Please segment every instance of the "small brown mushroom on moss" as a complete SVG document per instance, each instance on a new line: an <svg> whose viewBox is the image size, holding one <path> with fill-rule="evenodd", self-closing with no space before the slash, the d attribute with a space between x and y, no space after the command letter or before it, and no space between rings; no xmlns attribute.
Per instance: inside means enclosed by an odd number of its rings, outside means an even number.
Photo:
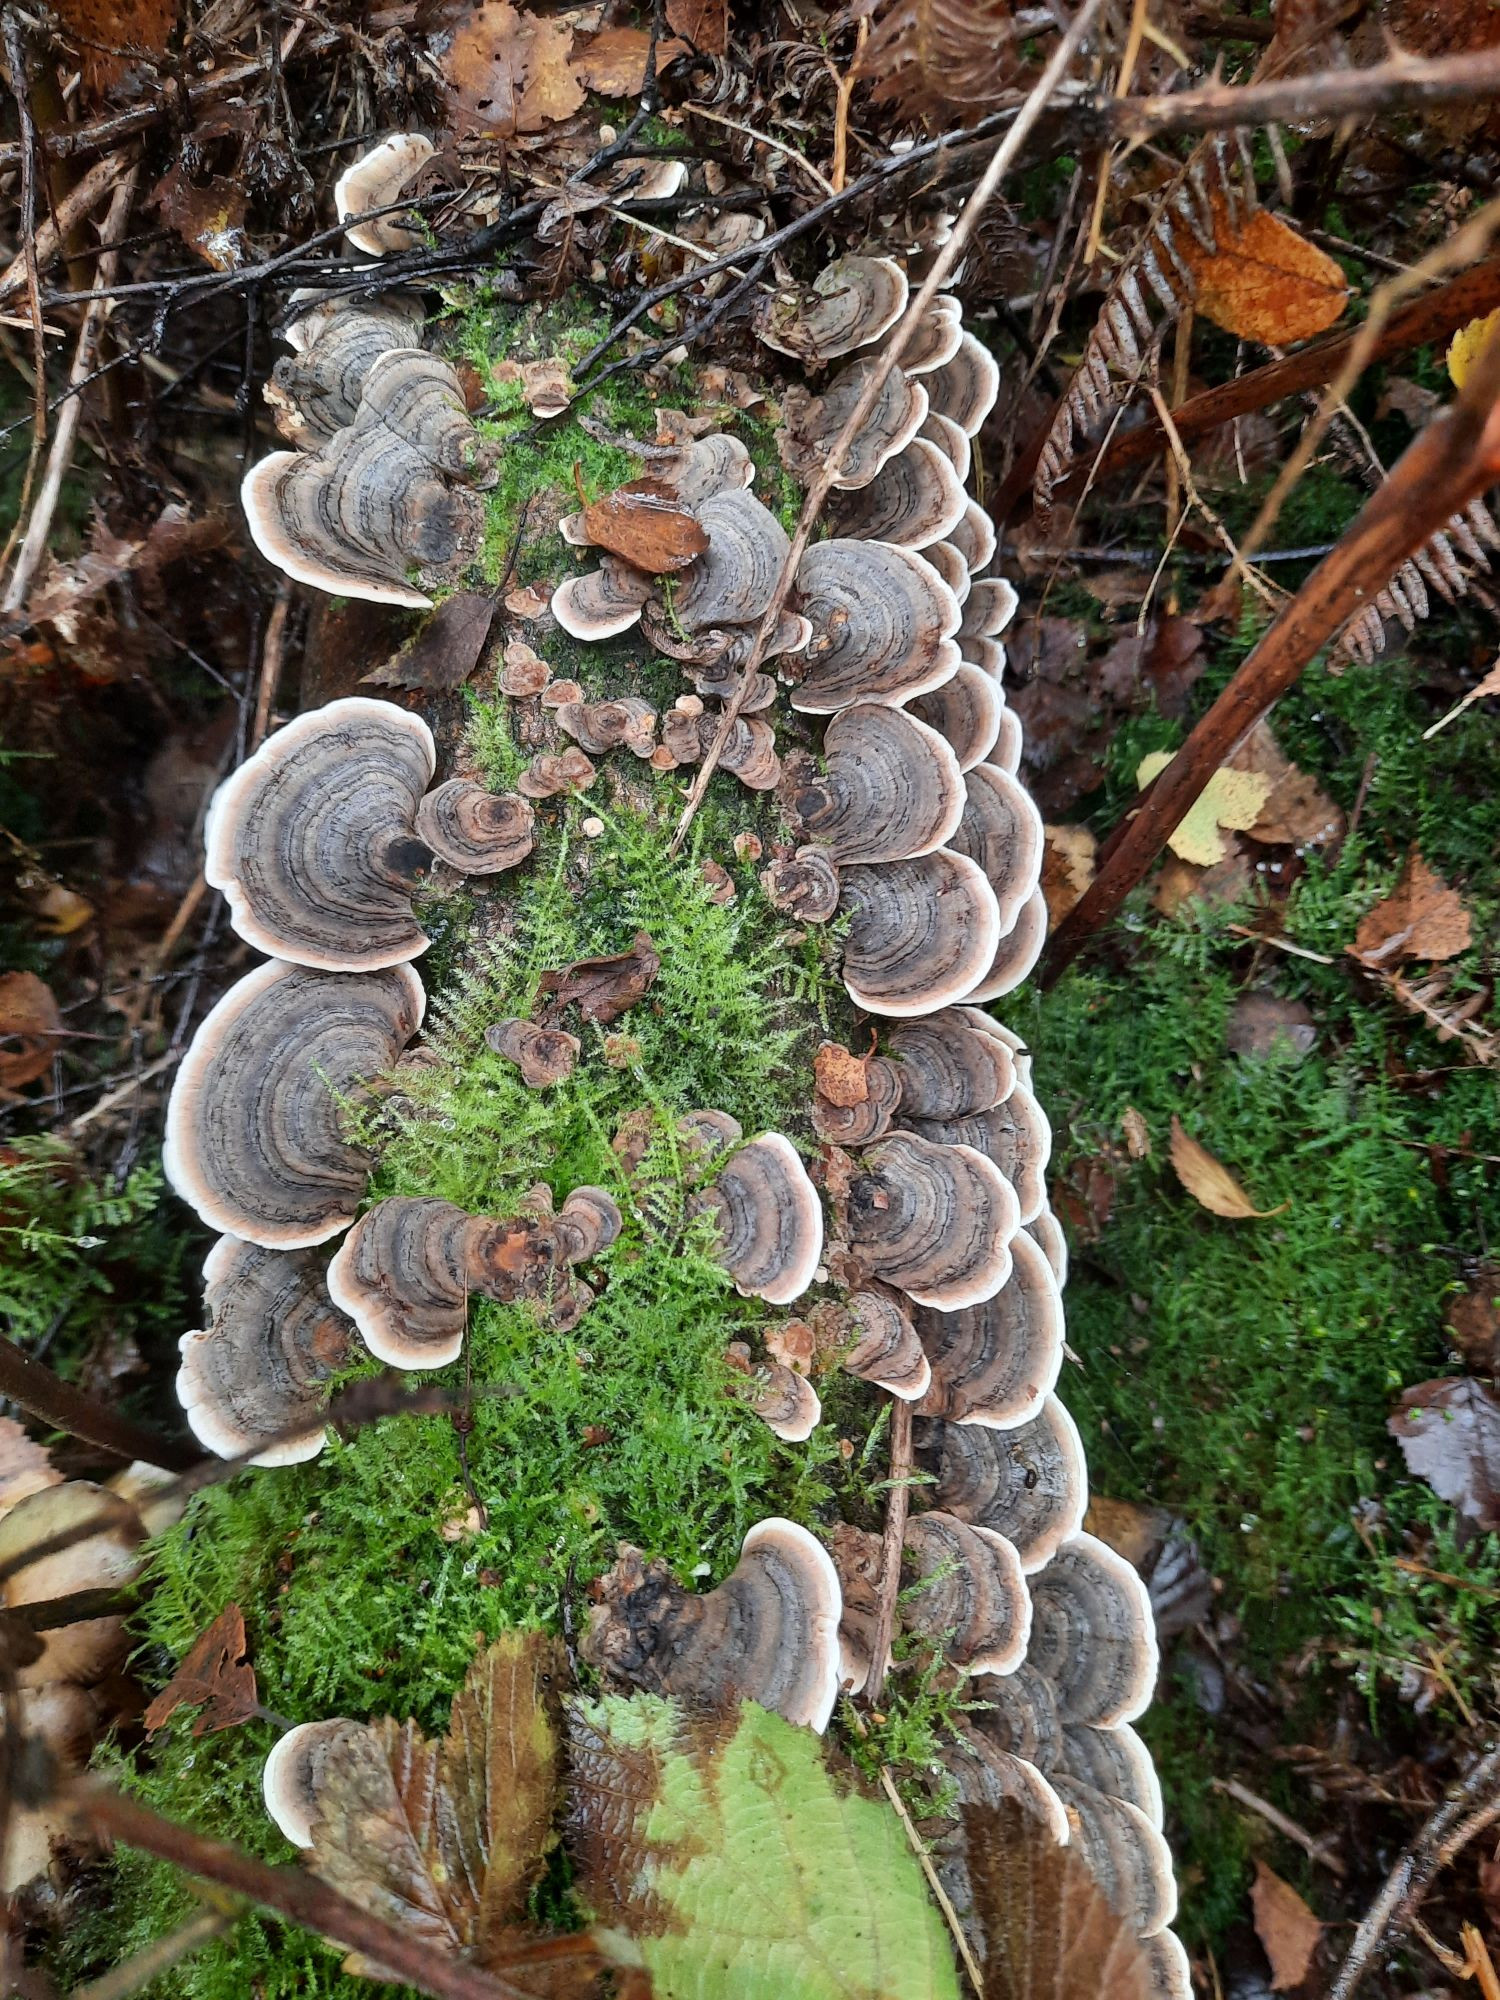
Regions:
<svg viewBox="0 0 1500 2000"><path fill-rule="evenodd" d="M587 643L617 636L636 625L652 589L652 579L616 558L606 557L597 570L567 579L553 591L550 610L558 625L571 636Z"/></svg>
<svg viewBox="0 0 1500 2000"><path fill-rule="evenodd" d="M808 1378L774 1357L755 1363L745 1343L732 1343L727 1357L732 1367L745 1376L744 1400L776 1436L787 1442L806 1442L821 1419L821 1401Z"/></svg>
<svg viewBox="0 0 1500 2000"><path fill-rule="evenodd" d="M655 738L656 715L649 705L638 697L628 696L599 702L570 701L556 710L558 724L589 754L604 754L622 746L643 757L649 757Z"/></svg>
<svg viewBox="0 0 1500 2000"><path fill-rule="evenodd" d="M564 1080L573 1073L582 1047L578 1038L563 1030L539 1026L535 1023L513 1017L492 1025L485 1030L486 1046L518 1067L524 1083L531 1089L543 1089Z"/></svg>
<svg viewBox="0 0 1500 2000"><path fill-rule="evenodd" d="M882 1388L903 1401L915 1401L924 1395L930 1383L930 1366L911 1319L894 1297L882 1292L863 1290L850 1293L846 1304L857 1343L843 1356L842 1365L847 1371Z"/></svg>
<svg viewBox="0 0 1500 2000"><path fill-rule="evenodd" d="M518 790L529 798L544 799L562 794L587 790L597 778L597 768L580 748L572 746L560 754L541 753L534 757L516 780Z"/></svg>
<svg viewBox="0 0 1500 2000"><path fill-rule="evenodd" d="M823 1218L818 1194L792 1144L779 1133L765 1133L740 1148L719 1171L711 1187L695 1199L695 1212L711 1214L720 1236L717 1256L742 1294L758 1296L770 1304L787 1305L802 1294L813 1281L823 1250Z"/></svg>
<svg viewBox="0 0 1500 2000"><path fill-rule="evenodd" d="M484 876L510 870L533 850L535 817L525 800L512 794L497 794L471 779L453 778L426 793L418 806L415 825L417 837L445 864L468 876Z"/></svg>

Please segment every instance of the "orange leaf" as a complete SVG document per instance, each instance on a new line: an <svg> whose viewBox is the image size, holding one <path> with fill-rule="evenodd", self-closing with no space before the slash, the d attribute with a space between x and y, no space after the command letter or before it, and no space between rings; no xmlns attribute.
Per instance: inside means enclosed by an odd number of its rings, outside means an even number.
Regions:
<svg viewBox="0 0 1500 2000"><path fill-rule="evenodd" d="M1384 970L1402 959L1446 960L1465 952L1472 942L1472 922L1461 897L1427 865L1415 846L1409 852L1400 878L1392 893L1369 910L1359 924L1351 954L1374 970Z"/></svg>
<svg viewBox="0 0 1500 2000"><path fill-rule="evenodd" d="M729 12L728 0L666 0L666 20L670 28L704 55L722 55L728 52Z"/></svg>
<svg viewBox="0 0 1500 2000"><path fill-rule="evenodd" d="M579 110L585 94L569 65L573 31L565 22L518 12L507 0L486 0L456 33L445 61L455 138L473 135L500 138L535 133Z"/></svg>
<svg viewBox="0 0 1500 2000"><path fill-rule="evenodd" d="M1242 338L1278 345L1305 340L1335 324L1344 311L1350 289L1338 264L1283 219L1264 210L1255 210L1238 229L1230 224L1221 197L1212 202L1217 253L1209 255L1186 230L1177 233L1177 249L1195 278L1194 308L1223 329Z"/></svg>
<svg viewBox="0 0 1500 2000"><path fill-rule="evenodd" d="M675 491L658 480L646 478L626 484L588 506L583 510L583 527L590 541L651 575L679 570L707 550L708 538L701 526L679 506Z"/></svg>
<svg viewBox="0 0 1500 2000"><path fill-rule="evenodd" d="M1227 1219L1265 1218L1282 1212L1286 1203L1270 1211L1258 1211L1238 1180L1205 1148L1188 1134L1174 1113L1171 1124L1170 1155L1173 1166L1183 1186L1200 1204L1212 1213Z"/></svg>
<svg viewBox="0 0 1500 2000"><path fill-rule="evenodd" d="M46 1074L65 1030L55 998L44 982L34 973L21 971L0 974L0 1090L14 1090Z"/></svg>
<svg viewBox="0 0 1500 2000"><path fill-rule="evenodd" d="M604 97L622 98L639 96L644 86L645 66L650 37L646 29L624 26L604 28L579 46L572 59L572 72L580 84ZM688 53L685 43L675 40L659 41L657 52L657 74L680 54Z"/></svg>
<svg viewBox="0 0 1500 2000"><path fill-rule="evenodd" d="M851 1108L867 1102L870 1094L866 1059L855 1056L847 1047L826 1041L818 1047L814 1059L814 1078L816 1091L836 1108Z"/></svg>
<svg viewBox="0 0 1500 2000"><path fill-rule="evenodd" d="M1272 1871L1263 1861L1257 1860L1255 1881L1250 1889L1255 1931L1271 1965L1270 1990L1283 1991L1300 1986L1307 1977L1324 1928L1299 1893Z"/></svg>
<svg viewBox="0 0 1500 2000"><path fill-rule="evenodd" d="M193 1722L191 1732L194 1737L237 1726L259 1712L255 1673L245 1657L247 1643L244 1619L240 1606L231 1602L199 1636L168 1684L148 1706L144 1719L148 1733L157 1730L181 1707L200 1706L202 1711Z"/></svg>

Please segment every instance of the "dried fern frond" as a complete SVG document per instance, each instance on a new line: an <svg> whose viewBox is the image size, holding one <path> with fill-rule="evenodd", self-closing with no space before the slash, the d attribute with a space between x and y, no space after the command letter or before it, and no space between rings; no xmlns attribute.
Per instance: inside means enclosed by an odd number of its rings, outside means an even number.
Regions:
<svg viewBox="0 0 1500 2000"><path fill-rule="evenodd" d="M1019 33L1008 0L889 0L876 13L870 38L860 58L858 75L873 83L873 99L893 105L904 117L941 118L954 111L971 112L993 108L1014 76Z"/></svg>
<svg viewBox="0 0 1500 2000"><path fill-rule="evenodd" d="M1468 593L1475 572L1491 570L1490 551L1500 550L1500 528L1482 501L1475 499L1463 513L1456 515L1405 562L1372 602L1347 623L1335 640L1333 658L1370 664L1386 647L1388 621L1398 621L1408 633L1431 614L1429 588L1451 606ZM1464 569L1459 560L1460 552L1470 566Z"/></svg>
<svg viewBox="0 0 1500 2000"><path fill-rule="evenodd" d="M1160 197L1136 244L1119 269L1042 446L1033 484L1034 511L1043 533L1051 523L1054 491L1088 437L1095 435L1128 403L1153 348L1195 295L1196 281L1186 248L1190 244L1205 256L1218 255L1220 229L1240 230L1258 207L1252 158L1246 133L1215 133L1199 143ZM1148 295L1160 317L1153 318Z"/></svg>

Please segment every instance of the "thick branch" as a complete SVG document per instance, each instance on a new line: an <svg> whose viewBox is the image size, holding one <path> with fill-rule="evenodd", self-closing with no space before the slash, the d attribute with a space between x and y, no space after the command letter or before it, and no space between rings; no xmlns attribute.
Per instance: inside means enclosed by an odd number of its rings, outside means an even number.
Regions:
<svg viewBox="0 0 1500 2000"><path fill-rule="evenodd" d="M188 1443L165 1437L139 1424L55 1375L48 1367L30 1357L8 1339L0 1338L0 1396L12 1401L49 1426L62 1431L128 1463L137 1460L179 1473L199 1463L201 1451Z"/></svg>
<svg viewBox="0 0 1500 2000"><path fill-rule="evenodd" d="M1141 880L1212 776L1258 721L1296 681L1321 647L1384 587L1399 567L1435 532L1500 478L1500 339L1492 338L1470 375L1459 400L1417 438L1335 547L1272 624L1145 797L1105 860L1093 884L1057 930L1045 959L1044 983L1052 982Z"/></svg>

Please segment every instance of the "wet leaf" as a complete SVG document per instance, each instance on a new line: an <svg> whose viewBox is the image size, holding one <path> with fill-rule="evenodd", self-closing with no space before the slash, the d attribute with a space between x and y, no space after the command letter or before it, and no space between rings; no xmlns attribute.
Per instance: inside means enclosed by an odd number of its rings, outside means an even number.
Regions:
<svg viewBox="0 0 1500 2000"><path fill-rule="evenodd" d="M443 66L448 85L451 122L455 137L478 136L501 139L538 132L580 109L585 93L570 66L572 29L566 22L520 12L506 0L486 0L457 30Z"/></svg>
<svg viewBox="0 0 1500 2000"><path fill-rule="evenodd" d="M0 1090L13 1091L47 1074L65 1032L57 1002L43 980L31 972L19 971L0 974Z"/></svg>
<svg viewBox="0 0 1500 2000"><path fill-rule="evenodd" d="M1255 1878L1250 1891L1255 1931L1271 1967L1270 1990L1283 1991L1299 1986L1307 1976L1324 1928L1300 1894L1258 1858Z"/></svg>
<svg viewBox="0 0 1500 2000"><path fill-rule="evenodd" d="M246 261L244 226L247 204L246 190L236 181L214 175L202 186L195 184L179 163L158 182L150 198L165 223L211 267L222 272L236 269Z"/></svg>
<svg viewBox="0 0 1500 2000"><path fill-rule="evenodd" d="M1316 779L1293 764L1281 750L1268 724L1263 719L1229 761L1231 768L1257 772L1268 780L1271 788L1256 819L1245 831L1250 839L1263 844L1283 844L1303 848L1323 845L1343 835L1346 823L1342 810L1322 789Z"/></svg>
<svg viewBox="0 0 1500 2000"><path fill-rule="evenodd" d="M1343 314L1350 290L1336 260L1311 243L1283 218L1257 208L1238 227L1231 225L1222 196L1213 201L1216 254L1207 253L1187 229L1177 232L1178 250L1196 279L1195 310L1225 330L1246 339L1279 345L1305 340L1330 328Z"/></svg>
<svg viewBox="0 0 1500 2000"><path fill-rule="evenodd" d="M1175 1113L1171 1124L1170 1155L1173 1166L1184 1188L1210 1212L1227 1219L1260 1219L1283 1212L1286 1203L1267 1211L1257 1209L1240 1183L1211 1153L1185 1131Z"/></svg>
<svg viewBox="0 0 1500 2000"><path fill-rule="evenodd" d="M1451 1298L1445 1308L1444 1317L1451 1339L1468 1366L1477 1372L1492 1375L1500 1371L1500 1267L1483 1266L1471 1288Z"/></svg>
<svg viewBox="0 0 1500 2000"><path fill-rule="evenodd" d="M1500 309L1486 316L1470 321L1453 334L1447 353L1446 360L1449 375L1455 386L1462 389L1472 365L1489 338L1500 326Z"/></svg>
<svg viewBox="0 0 1500 2000"><path fill-rule="evenodd" d="M833 1042L825 1042L819 1045L814 1058L814 1079L817 1092L838 1108L852 1108L866 1102L869 1096L867 1059L856 1056L847 1048Z"/></svg>
<svg viewBox="0 0 1500 2000"><path fill-rule="evenodd" d="M573 1780L568 1837L580 1870L580 1889L601 1919L635 1936L657 2000L885 2000L896 1994L958 2000L951 1945L894 1813L834 1780L817 1737L750 1703L728 1716L687 1715L656 1697L570 1702L568 1722Z"/></svg>
<svg viewBox="0 0 1500 2000"><path fill-rule="evenodd" d="M1413 1475L1426 1481L1441 1498L1455 1505L1461 1514L1485 1530L1500 1529L1500 1401L1491 1385L1468 1377L1434 1379L1407 1389L1388 1425Z"/></svg>
<svg viewBox="0 0 1500 2000"><path fill-rule="evenodd" d="M444 691L460 688L474 671L484 648L495 609L494 596L487 592L459 592L445 599L423 623L417 633L390 660L362 677L366 685Z"/></svg>
<svg viewBox="0 0 1500 2000"><path fill-rule="evenodd" d="M1229 851L1220 829L1243 831L1254 825L1272 789L1270 779L1261 773L1224 768L1215 772L1182 821L1169 836L1168 846L1182 859L1208 867L1224 860ZM1137 782L1143 789L1173 761L1173 752L1151 752L1137 767Z"/></svg>
<svg viewBox="0 0 1500 2000"><path fill-rule="evenodd" d="M132 70L141 66L144 59L166 53L179 13L178 0L60 0L55 10L67 30L78 37L84 94L95 101L104 96Z"/></svg>
<svg viewBox="0 0 1500 2000"><path fill-rule="evenodd" d="M583 528L591 541L651 575L677 571L708 549L708 536L695 519L678 506L675 491L660 481L648 478L626 484L583 509Z"/></svg>
<svg viewBox="0 0 1500 2000"><path fill-rule="evenodd" d="M1472 941L1471 917L1459 894L1428 866L1415 846L1410 851L1395 889L1368 912L1357 928L1351 954L1371 969L1382 970L1403 959L1447 960L1468 949Z"/></svg>
<svg viewBox="0 0 1500 2000"><path fill-rule="evenodd" d="M238 1726L258 1713L258 1695L254 1670L246 1658L247 1645L244 1615L237 1603L230 1603L197 1638L167 1685L148 1706L143 1719L148 1733L159 1729L179 1708L197 1706L201 1710L192 1723L191 1734L195 1737Z"/></svg>
<svg viewBox="0 0 1500 2000"><path fill-rule="evenodd" d="M668 26L703 55L723 55L727 52L729 29L729 0L667 0L665 12Z"/></svg>
<svg viewBox="0 0 1500 2000"><path fill-rule="evenodd" d="M554 1015L575 1004L584 1018L607 1026L640 1002L659 974L661 959L647 933L638 932L628 952L577 961L564 969L544 972L539 983L538 1001L547 1000L547 1013Z"/></svg>
<svg viewBox="0 0 1500 2000"><path fill-rule="evenodd" d="M643 88L650 35L643 27L615 26L603 29L578 46L571 61L574 75L585 88L606 97L625 98L639 96ZM657 72L687 50L684 43L666 39L657 46Z"/></svg>
<svg viewBox="0 0 1500 2000"><path fill-rule="evenodd" d="M448 1733L440 1743L424 1738L414 1723L384 1718L348 1731L324 1766L310 1865L315 1873L361 1908L450 1954L485 1962L487 1953L524 1913L526 1897L552 1840L551 1825L556 1800L558 1743L550 1693L561 1670L560 1651L544 1634L507 1632L475 1660L452 1708Z"/></svg>
<svg viewBox="0 0 1500 2000"><path fill-rule="evenodd" d="M972 1887L984 1980L984 2000L1119 2000L1155 2000L1158 1989L1146 1952L1105 1898L1088 1868L1072 1849L1056 1845L1044 1825L1012 1801L994 1805L966 1805L961 1808L963 1855Z"/></svg>

